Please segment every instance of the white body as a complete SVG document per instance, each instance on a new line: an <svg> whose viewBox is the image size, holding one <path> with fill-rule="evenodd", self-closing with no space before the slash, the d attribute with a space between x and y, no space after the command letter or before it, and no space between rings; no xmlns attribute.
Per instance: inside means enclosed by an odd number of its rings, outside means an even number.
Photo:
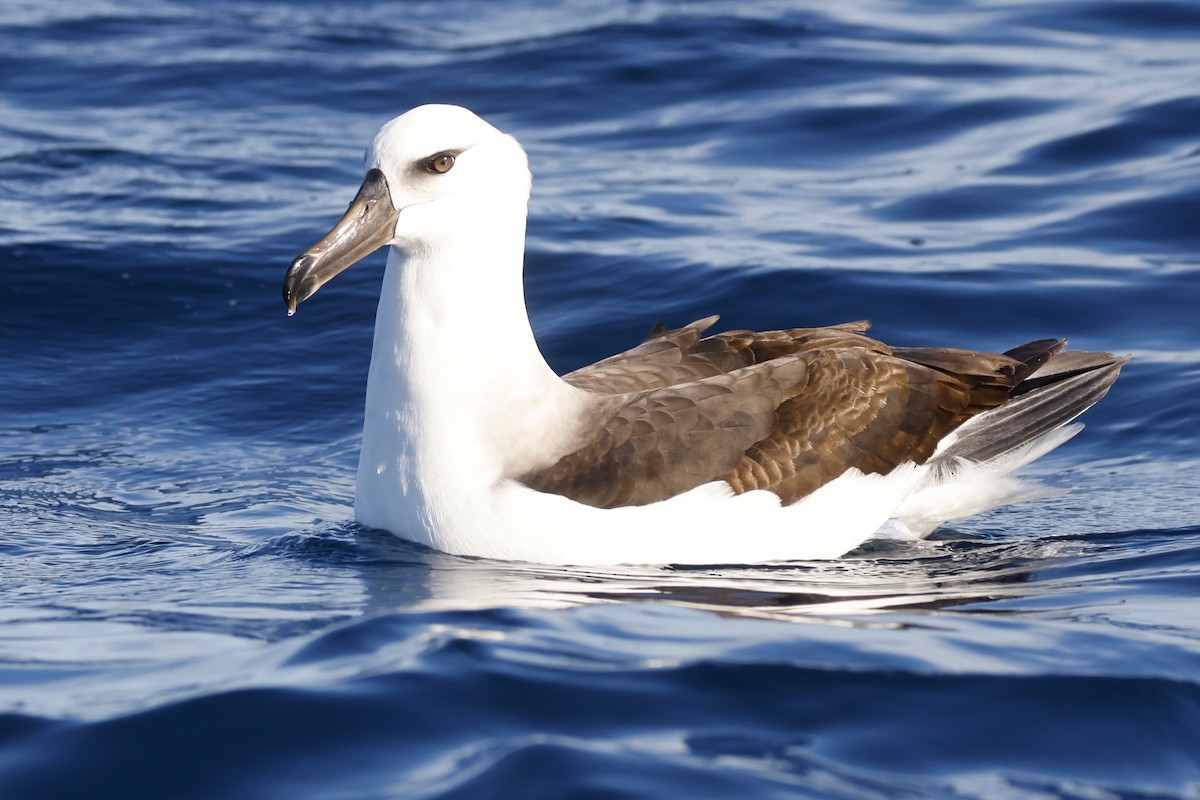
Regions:
<svg viewBox="0 0 1200 800"><path fill-rule="evenodd" d="M1062 430L1000 463L978 466L935 480L931 468L905 464L886 476L865 475L853 470L799 502L784 508L773 493L757 491L735 496L724 482L712 482L667 500L644 506L603 510L528 488L509 477L555 460L574 437L589 396L555 376L537 349L525 309L522 275L529 175L523 152L514 141L462 109L424 107L394 120L380 132L368 160L385 173L399 215L377 313L355 504L357 521L452 554L561 564L674 563L741 563L838 557L859 545L882 527L922 535L941 522L1037 493L1008 477L1011 471L1067 438L1072 431ZM449 148L462 149L453 172L433 177L412 172L412 159Z"/></svg>

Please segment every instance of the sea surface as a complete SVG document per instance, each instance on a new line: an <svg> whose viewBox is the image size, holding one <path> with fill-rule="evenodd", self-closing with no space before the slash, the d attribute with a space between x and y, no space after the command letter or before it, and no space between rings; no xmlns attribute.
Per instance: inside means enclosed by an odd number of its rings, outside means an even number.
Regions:
<svg viewBox="0 0 1200 800"><path fill-rule="evenodd" d="M1049 798L1200 798L1200 3L1110 1L568 2L221 0L0 0L0 798ZM289 320L279 294L286 265L339 217L362 179L362 151L383 121L427 101L464 104L525 143L535 175L527 255L527 304L546 357L563 372L636 344L655 321L677 324L718 312L725 327L785 327L870 319L885 342L998 349L1047 335L1135 357L1108 397L1084 417L1088 429L1031 471L1070 493L964 520L920 543L873 541L842 560L757 566L558 568L449 557L354 524L351 503L382 253L340 276Z"/></svg>

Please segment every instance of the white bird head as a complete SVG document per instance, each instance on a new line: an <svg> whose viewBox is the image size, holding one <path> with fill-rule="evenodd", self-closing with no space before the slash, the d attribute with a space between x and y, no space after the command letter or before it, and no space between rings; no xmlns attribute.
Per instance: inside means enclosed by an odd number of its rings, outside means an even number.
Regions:
<svg viewBox="0 0 1200 800"><path fill-rule="evenodd" d="M406 252L433 247L447 237L471 235L463 231L464 219L486 220L506 210L524 216L532 183L526 155L514 138L503 133L463 107L426 104L387 122L376 135L366 155L367 174L349 209L328 234L293 261L285 277L283 292L289 313L334 276L378 248L391 244Z"/></svg>

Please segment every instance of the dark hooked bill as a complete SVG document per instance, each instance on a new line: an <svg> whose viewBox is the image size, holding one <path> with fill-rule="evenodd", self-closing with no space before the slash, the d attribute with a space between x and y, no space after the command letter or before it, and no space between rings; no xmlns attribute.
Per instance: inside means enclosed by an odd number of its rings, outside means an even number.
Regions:
<svg viewBox="0 0 1200 800"><path fill-rule="evenodd" d="M323 285L339 273L389 242L393 237L399 212L394 207L386 179L379 169L373 168L367 174L357 194L344 215L324 237L297 257L290 265L283 282L283 297L290 316L299 304L313 295Z"/></svg>

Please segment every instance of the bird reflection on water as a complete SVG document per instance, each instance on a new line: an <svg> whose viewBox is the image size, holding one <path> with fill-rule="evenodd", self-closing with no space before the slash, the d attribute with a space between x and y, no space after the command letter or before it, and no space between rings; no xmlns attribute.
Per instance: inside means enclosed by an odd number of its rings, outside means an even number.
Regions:
<svg viewBox="0 0 1200 800"><path fill-rule="evenodd" d="M756 565L568 567L492 561L444 555L391 537L381 532L356 529L355 542L370 565L360 573L375 610L394 609L400 604L422 609L555 608L596 603L650 601L744 617L834 621L886 610L927 611L955 608L969 612L994 613L987 605L973 610L970 605L1019 599L1048 590L1037 578L1058 563L1082 556L1096 547L1080 537L1045 538L1034 542L993 541L942 530L928 542L875 540L839 560ZM880 620L856 620L855 624L886 624Z"/></svg>

